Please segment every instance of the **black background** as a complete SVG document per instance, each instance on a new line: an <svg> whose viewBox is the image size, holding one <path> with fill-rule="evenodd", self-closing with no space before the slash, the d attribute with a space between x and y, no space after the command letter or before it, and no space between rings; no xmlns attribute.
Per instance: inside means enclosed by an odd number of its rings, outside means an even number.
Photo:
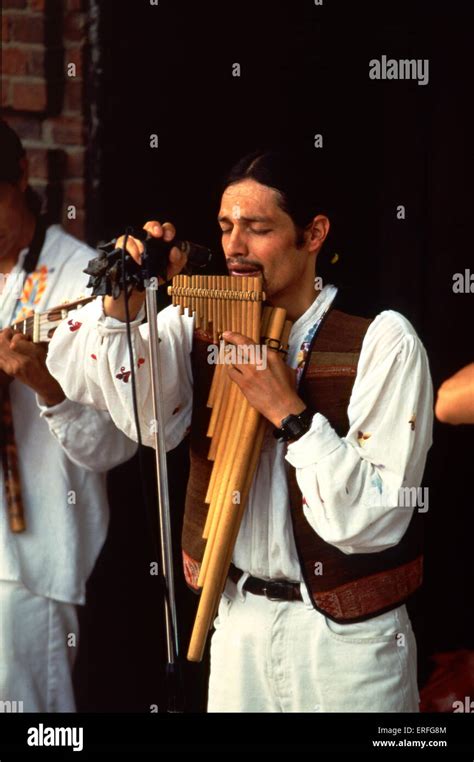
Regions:
<svg viewBox="0 0 474 762"><path fill-rule="evenodd" d="M161 0L156 8L146 0L122 2L100 1L101 64L99 152L90 158L89 175L100 183L91 193L90 244L121 231L127 223L142 224L148 219L173 220L181 237L210 245L216 253L214 267L222 266L216 218L221 180L236 158L256 147L277 142L312 147L315 133L322 133L326 174L315 178L335 199L331 240L321 259L319 274L344 288L348 306L363 315L381 308L399 309L413 322L429 354L434 387L472 359L472 307L474 294L453 294L453 274L474 267L470 229L472 222L472 21L460 3L388 2L328 2L316 7L312 0L197 2ZM75 679L80 711L148 711L150 704L164 705L160 663L164 654L159 585L147 572L153 553L143 508L138 470L135 460L110 474L112 520L108 540L90 581ZM421 684L431 670L430 655L435 651L474 647L472 539L472 428L436 424L424 482L429 488L430 507L425 517L426 540L425 586L410 606L418 641ZM370 59L385 55L395 58L429 58L429 85L421 86L414 81L371 81L368 75ZM177 538L184 485L185 444L171 455L170 470ZM205 708L206 667L185 667L189 710ZM178 603L183 614L182 637L185 650L195 599L180 582ZM159 135L159 149L149 148L151 133ZM395 217L398 204L406 206L406 220ZM241 77L232 77L232 64L241 64ZM147 471L152 481L152 457L147 452Z"/></svg>

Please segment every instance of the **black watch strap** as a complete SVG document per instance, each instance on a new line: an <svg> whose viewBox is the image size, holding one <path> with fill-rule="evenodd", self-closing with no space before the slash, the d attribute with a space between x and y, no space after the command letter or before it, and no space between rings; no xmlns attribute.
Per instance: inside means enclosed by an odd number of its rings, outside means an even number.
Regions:
<svg viewBox="0 0 474 762"><path fill-rule="evenodd" d="M313 413L306 407L299 415L290 415L283 419L279 428L275 428L273 432L274 437L283 441L295 440L299 438L309 430L312 423Z"/></svg>

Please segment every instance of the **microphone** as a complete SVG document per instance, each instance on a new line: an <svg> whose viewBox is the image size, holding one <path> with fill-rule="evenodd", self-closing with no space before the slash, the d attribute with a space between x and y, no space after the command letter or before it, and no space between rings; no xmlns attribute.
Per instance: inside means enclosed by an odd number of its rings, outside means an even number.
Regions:
<svg viewBox="0 0 474 762"><path fill-rule="evenodd" d="M128 235L142 241L145 245L145 250L142 256L142 265L148 272L149 278L156 274L166 281L166 271L168 262L169 254L172 248L176 247L187 256L187 262L183 271L187 274L192 274L205 268L211 260L212 256L212 251L208 248L190 241L175 238L171 241L166 241L162 238L153 238L144 228L138 229L130 226L127 230Z"/></svg>
<svg viewBox="0 0 474 762"><path fill-rule="evenodd" d="M138 265L129 254L125 251L125 272L122 271L122 249L117 248L115 239L98 247L99 256L90 261L84 272L90 276L87 287L91 288L94 296L105 295L112 295L115 299L119 296L124 284L142 291L152 278L157 277L166 282L169 254L172 248L176 247L187 256L187 262L183 272L190 275L205 268L212 259L212 251L206 247L186 240L175 239L168 241L150 236L144 229L129 227L126 231L126 235L136 238L144 243L144 251L142 255L142 264Z"/></svg>

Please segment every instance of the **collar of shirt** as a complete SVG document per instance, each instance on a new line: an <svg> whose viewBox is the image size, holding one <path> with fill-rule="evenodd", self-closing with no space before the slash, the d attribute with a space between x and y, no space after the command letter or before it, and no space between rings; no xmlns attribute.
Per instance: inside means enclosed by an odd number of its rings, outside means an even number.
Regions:
<svg viewBox="0 0 474 762"><path fill-rule="evenodd" d="M289 342L288 363L291 367L296 367L298 354L304 341L310 337L314 324L320 320L331 304L337 293L337 288L331 284L326 284L316 298L304 314L294 322L290 334Z"/></svg>

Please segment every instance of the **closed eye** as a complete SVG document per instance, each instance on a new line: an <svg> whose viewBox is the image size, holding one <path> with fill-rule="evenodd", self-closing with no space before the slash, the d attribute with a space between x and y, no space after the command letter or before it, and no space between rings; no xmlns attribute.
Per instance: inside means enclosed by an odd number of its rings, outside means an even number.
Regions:
<svg viewBox="0 0 474 762"><path fill-rule="evenodd" d="M273 229L256 230L251 228L247 228L248 231L256 235L265 235L273 231L271 230ZM233 228L231 227L229 228L221 228L221 232L223 235L226 234L231 233L231 232Z"/></svg>

